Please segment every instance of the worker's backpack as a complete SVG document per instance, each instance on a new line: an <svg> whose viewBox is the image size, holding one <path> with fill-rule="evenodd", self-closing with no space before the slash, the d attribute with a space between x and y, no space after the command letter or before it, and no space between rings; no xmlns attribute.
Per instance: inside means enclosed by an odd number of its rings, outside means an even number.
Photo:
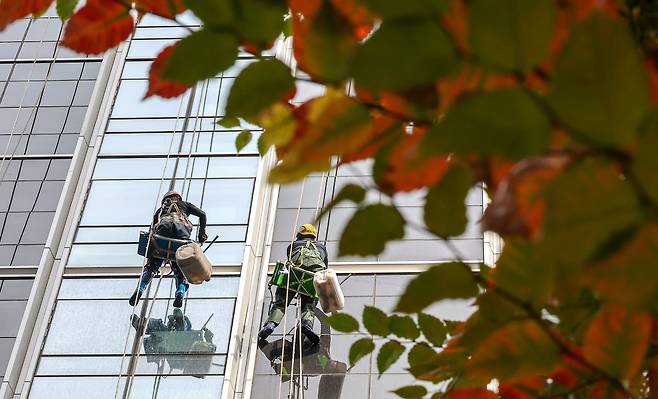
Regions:
<svg viewBox="0 0 658 399"><path fill-rule="evenodd" d="M193 227L186 214L181 208L178 201L170 197L165 199L160 210L158 221L154 227L155 234L161 235L166 237L173 238L186 239L190 237Z"/></svg>
<svg viewBox="0 0 658 399"><path fill-rule="evenodd" d="M314 242L310 241L306 241L304 245L300 245L293 249L291 255L290 259L295 266L307 269L314 269L319 267L326 268L323 257Z"/></svg>

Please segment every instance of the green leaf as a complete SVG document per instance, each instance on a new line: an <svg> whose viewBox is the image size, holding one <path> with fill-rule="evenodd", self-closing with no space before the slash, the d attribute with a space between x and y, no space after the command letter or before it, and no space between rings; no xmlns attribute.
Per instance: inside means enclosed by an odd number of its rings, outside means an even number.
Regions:
<svg viewBox="0 0 658 399"><path fill-rule="evenodd" d="M226 128L230 128L239 127L241 123L239 119L236 117L225 117L218 121L217 120L217 124L221 126Z"/></svg>
<svg viewBox="0 0 658 399"><path fill-rule="evenodd" d="M499 155L512 159L519 159L542 152L548 145L551 133L550 121L543 111L528 94L519 89L506 89L489 92L466 98L456 104L448 111L443 120L428 133L425 139L424 153L429 156L439 153L444 154L449 153L487 155Z"/></svg>
<svg viewBox="0 0 658 399"><path fill-rule="evenodd" d="M407 313L416 313L421 311L432 303L446 299L469 298L476 296L478 293L478 288L468 267L456 262L437 265L432 267L426 271L421 273L410 282L400 299L396 307L396 311Z"/></svg>
<svg viewBox="0 0 658 399"><path fill-rule="evenodd" d="M412 347L408 354L408 363L412 369L424 365L431 363L435 360L437 356L437 352L425 343L418 343Z"/></svg>
<svg viewBox="0 0 658 399"><path fill-rule="evenodd" d="M205 28L191 34L177 43L169 61L165 67L164 78L187 84L193 84L199 81L213 77L234 64L238 54L238 42L234 35L223 33L217 33Z"/></svg>
<svg viewBox="0 0 658 399"><path fill-rule="evenodd" d="M555 259L570 265L579 265L589 258L615 234L636 225L643 217L639 203L630 184L621 178L615 166L598 160L587 160L576 165L556 179L546 190L546 211L544 229L543 255L551 259Z"/></svg>
<svg viewBox="0 0 658 399"><path fill-rule="evenodd" d="M511 383L538 375L547 375L559 365L560 357L559 349L547 334L533 321L528 320L509 323L483 340L475 350L466 366L468 375L474 378L481 378L488 381L492 378L497 378L503 381Z"/></svg>
<svg viewBox="0 0 658 399"><path fill-rule="evenodd" d="M353 65L353 73L356 83L370 89L380 89L403 90L433 82L452 73L457 69L458 63L455 50L449 37L440 26L437 20L421 18L384 21L378 30L358 49Z"/></svg>
<svg viewBox="0 0 658 399"><path fill-rule="evenodd" d="M577 130L585 141L597 143L603 146L621 146L629 142L646 110L648 101L648 82L639 51L626 23L622 21L613 21L600 14L596 14L582 24L575 26L562 54L558 57L552 79L552 90L549 96L550 103L557 113L559 119L565 122L567 126Z"/></svg>
<svg viewBox="0 0 658 399"><path fill-rule="evenodd" d="M349 361L351 366L355 365L359 360L371 353L375 350L375 344L371 338L363 338L358 340L350 347L349 354Z"/></svg>
<svg viewBox="0 0 658 399"><path fill-rule="evenodd" d="M264 155L273 146L283 146L289 143L293 137L297 124L292 111L289 107L281 103L275 103L270 109L262 113L258 119L258 123L264 130L259 139L258 144L258 148L260 155Z"/></svg>
<svg viewBox="0 0 658 399"><path fill-rule="evenodd" d="M633 311L623 307L605 306L594 318L585 334L583 352L586 359L618 379L627 381L635 377L641 368L648 348L652 326L652 319L649 313Z"/></svg>
<svg viewBox="0 0 658 399"><path fill-rule="evenodd" d="M459 348L450 348L434 354L431 358L429 351L422 355L418 352L414 354L415 360L410 354L409 358L411 367L409 371L417 380L428 381L436 383L452 378L458 377L463 374L464 364L470 354ZM411 351L418 347L416 345Z"/></svg>
<svg viewBox="0 0 658 399"><path fill-rule="evenodd" d="M359 204L365 200L366 190L362 186L355 184L347 184L342 187L338 194L335 195L333 199L330 203L323 207L322 211L316 220L319 220L328 212L333 209L337 205L346 200Z"/></svg>
<svg viewBox="0 0 658 399"><path fill-rule="evenodd" d="M409 399L418 399L424 397L428 393L427 389L423 386L417 385L412 385L403 387L391 392L402 398Z"/></svg>
<svg viewBox="0 0 658 399"><path fill-rule="evenodd" d="M233 2L229 0L184 0L185 5L192 11L193 11L195 16L202 20L205 26L218 28L231 26L237 18Z"/></svg>
<svg viewBox="0 0 658 399"><path fill-rule="evenodd" d="M441 347L445 341L447 337L447 329L445 325L442 321L435 317L424 313L418 313L418 324L422 332L425 337L430 343L436 347Z"/></svg>
<svg viewBox="0 0 658 399"><path fill-rule="evenodd" d="M464 232L468 221L466 213L466 196L473 184L473 177L469 169L459 163L448 170L444 176L437 184L430 188L426 197L426 201L424 209L424 220L430 231L441 237L458 236Z"/></svg>
<svg viewBox="0 0 658 399"><path fill-rule="evenodd" d="M469 6L469 37L472 49L480 61L497 69L525 71L534 67L547 55L555 24L556 5L553 0L474 0Z"/></svg>
<svg viewBox="0 0 658 399"><path fill-rule="evenodd" d="M406 17L423 16L445 12L449 10L451 5L450 0L410 0L406 1L392 0L363 0L369 9L383 18L388 19Z"/></svg>
<svg viewBox="0 0 658 399"><path fill-rule="evenodd" d="M658 109L653 109L645 119L642 124L640 130L640 135L633 158L632 171L647 194L653 202L658 202L658 172L658 157L655 155L658 154Z"/></svg>
<svg viewBox="0 0 658 399"><path fill-rule="evenodd" d="M252 135L251 131L247 130L242 130L244 131L240 132L236 138L235 145L236 145L236 149L238 153L246 146L250 143L252 139Z"/></svg>
<svg viewBox="0 0 658 399"><path fill-rule="evenodd" d="M389 319L389 327L391 332L398 337L407 339L414 340L420 336L420 332L413 319L409 316L404 316L392 315Z"/></svg>
<svg viewBox="0 0 658 399"><path fill-rule="evenodd" d="M405 351L405 347L397 341L391 340L383 345L380 349L377 358L377 362L378 372L380 376L394 364L400 357Z"/></svg>
<svg viewBox="0 0 658 399"><path fill-rule="evenodd" d="M404 219L395 207L381 204L376 204L359 209L348 223L342 234L339 245L339 256L352 255L358 255L362 256L373 255L377 255L383 251L387 242L391 240L400 239L404 237Z"/></svg>
<svg viewBox="0 0 658 399"><path fill-rule="evenodd" d="M335 330L341 332L348 333L358 331L359 327L358 321L348 314L344 313L335 313L328 317L328 321L331 327Z"/></svg>
<svg viewBox="0 0 658 399"><path fill-rule="evenodd" d="M66 21L73 13L78 4L79 0L57 0L56 5L56 10L58 15L62 21Z"/></svg>
<svg viewBox="0 0 658 399"><path fill-rule="evenodd" d="M384 312L379 309L375 307L369 306L365 306L363 313L363 323L365 327L371 335L376 335L384 337L388 336L389 332L389 321L388 317Z"/></svg>
<svg viewBox="0 0 658 399"><path fill-rule="evenodd" d="M281 100L295 88L295 82L288 67L280 61L275 59L266 59L251 64L244 69L236 79L231 89L226 106L226 115L230 117L240 117L252 121L255 116L268 109L275 103Z"/></svg>
<svg viewBox="0 0 658 399"><path fill-rule="evenodd" d="M535 309L540 309L550 298L555 282L555 265L551 260L542 255L541 251L535 243L521 239L510 238L505 241L503 252L492 274L495 285L521 299L532 304Z"/></svg>

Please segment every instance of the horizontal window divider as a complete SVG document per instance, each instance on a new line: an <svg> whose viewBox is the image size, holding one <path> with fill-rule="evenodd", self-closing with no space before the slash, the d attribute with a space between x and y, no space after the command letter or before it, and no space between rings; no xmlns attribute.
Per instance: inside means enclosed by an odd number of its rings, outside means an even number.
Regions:
<svg viewBox="0 0 658 399"><path fill-rule="evenodd" d="M7 159L7 161L30 160L35 160L33 159L39 160L62 159L72 159L74 154L27 154L23 155L17 154ZM2 135L0 135L0 138L2 138Z"/></svg>
<svg viewBox="0 0 658 399"><path fill-rule="evenodd" d="M450 263L454 261L419 261L397 262L333 262L329 261L329 267L333 269L338 273L343 274L386 274L409 273L416 273L424 271L432 266L444 263ZM468 264L475 271L479 271L479 266L482 262L478 260L465 260L464 263ZM276 262L269 262L268 273L272 273Z"/></svg>
<svg viewBox="0 0 658 399"><path fill-rule="evenodd" d="M141 274L142 270L142 266L133 266L129 265L119 266L83 266L67 265L64 276L65 277L133 277ZM212 276L231 276L235 275L239 276L242 268L240 264L228 264L224 265L213 265Z"/></svg>
<svg viewBox="0 0 658 399"><path fill-rule="evenodd" d="M42 357L45 358L59 358L90 357L104 357L111 358L113 357L120 358L123 356L121 353L111 354L104 353L94 354L87 353L71 354L64 354L59 353L55 354L43 354ZM156 354L170 354L179 356L182 355L200 355L227 356L229 353L221 352L215 352L211 353L153 353ZM140 357L144 355L143 352Z"/></svg>
<svg viewBox="0 0 658 399"><path fill-rule="evenodd" d="M97 241L95 242L75 242L72 244L77 245L103 245L110 244L127 245L132 244L137 245L139 241L127 241L109 242L105 242ZM236 244L244 244L245 242L244 240L234 241L221 241L218 239L219 240L214 243L217 244L223 243Z"/></svg>
<svg viewBox="0 0 658 399"><path fill-rule="evenodd" d="M257 153L247 154L216 153L217 152L194 152L190 155L189 153L182 152L180 153L173 153L169 154L169 158L185 158L189 157L196 158L204 157L219 158L225 157L230 158L256 158L259 156ZM167 157L167 153L149 153L123 154L112 153L108 154L99 154L98 159L115 159L138 158L160 158Z"/></svg>
<svg viewBox="0 0 658 399"><path fill-rule="evenodd" d="M36 59L36 64L37 63L50 63L55 62L55 64L67 62L77 62L94 61L101 62L103 58L93 57L89 58L83 57L75 57L59 58L55 59L54 57L41 57ZM17 59L0 59L0 64L27 63L34 63L35 59L25 58L19 58ZM42 43L55 43L58 41L45 41ZM39 43L38 41L34 43Z"/></svg>
<svg viewBox="0 0 658 399"><path fill-rule="evenodd" d="M172 178L175 180L189 180L203 181L226 180L254 180L256 177L187 177L186 179L182 176L175 176L173 177L165 176L165 180L171 180ZM151 177L147 178L100 178L102 179L94 178L91 180L95 181L160 181L162 177Z"/></svg>
<svg viewBox="0 0 658 399"><path fill-rule="evenodd" d="M124 227L131 228L142 227L146 228L150 225L142 224L138 224L130 225L126 224L120 225L84 225L82 224L78 227L93 228L111 228ZM247 227L247 224L221 224L207 223L206 226L209 227ZM199 224L197 223L192 226L199 226Z"/></svg>
<svg viewBox="0 0 658 399"><path fill-rule="evenodd" d="M0 266L0 279L10 279L12 278L17 279L34 278L38 270L38 266ZM13 245L8 246L14 246Z"/></svg>
<svg viewBox="0 0 658 399"><path fill-rule="evenodd" d="M86 297L84 298L58 298L57 301L60 302L76 302L101 301L125 302L127 298L105 297ZM219 299L224 300L226 299L231 300L235 300L238 298L234 295L235 296L224 296L202 297L188 297L187 301L188 300L215 300ZM159 294L158 298L155 299L158 301L162 301L174 298L174 293L170 296L162 295ZM64 356L78 356L76 355L61 355ZM149 300L151 301L155 298L149 297ZM162 286L160 290L164 289Z"/></svg>

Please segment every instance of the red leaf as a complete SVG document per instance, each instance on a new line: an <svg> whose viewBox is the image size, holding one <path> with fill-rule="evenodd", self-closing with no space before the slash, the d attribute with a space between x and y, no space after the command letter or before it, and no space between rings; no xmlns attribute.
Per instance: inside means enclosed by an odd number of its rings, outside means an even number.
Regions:
<svg viewBox="0 0 658 399"><path fill-rule="evenodd" d="M141 12L146 11L165 18L172 18L183 12L187 9L183 0L136 0L135 3L136 8Z"/></svg>
<svg viewBox="0 0 658 399"><path fill-rule="evenodd" d="M412 134L403 136L395 145L388 156L386 168L377 183L382 190L389 194L402 191L411 191L436 184L450 167L450 156L435 156L425 160L421 154L420 146L428 129L415 127Z"/></svg>
<svg viewBox="0 0 658 399"><path fill-rule="evenodd" d="M54 0L0 0L0 31L2 31L10 24L15 21L31 14L38 15L46 11L53 1Z"/></svg>
<svg viewBox="0 0 658 399"><path fill-rule="evenodd" d="M397 119L381 114L375 114L373 117L373 125L370 137L366 144L354 151L344 154L340 159L341 164L345 164L373 157L384 147L393 140L400 137L405 134L400 123Z"/></svg>
<svg viewBox="0 0 658 399"><path fill-rule="evenodd" d="M351 23L355 36L358 40L362 40L369 34L372 29L374 21L374 17L366 6L365 6L360 2L356 0L331 0L331 2L338 11Z"/></svg>
<svg viewBox="0 0 658 399"><path fill-rule="evenodd" d="M498 188L491 204L486 210L482 220L483 229L495 231L500 234L521 235L535 238L539 233L543 224L545 208L545 203L539 196L543 187L558 176L561 171L569 164L571 157L566 155L553 155L528 159L517 164Z"/></svg>
<svg viewBox="0 0 658 399"><path fill-rule="evenodd" d="M619 306L605 305L594 318L587 329L584 339L584 354L586 359L614 376L618 378L629 380L639 372L648 348L652 321L651 317L647 312L633 311Z"/></svg>
<svg viewBox="0 0 658 399"><path fill-rule="evenodd" d="M165 98L174 98L186 92L191 86L178 82L163 79L162 75L169 59L176 45L170 45L163 50L152 63L149 73L149 85L148 90L144 98L147 98L156 95Z"/></svg>
<svg viewBox="0 0 658 399"><path fill-rule="evenodd" d="M605 381L600 381L594 385L588 394L587 399L625 399L628 397L621 392L617 390Z"/></svg>
<svg viewBox="0 0 658 399"><path fill-rule="evenodd" d="M89 54L99 54L117 45L130 36L134 29L134 22L129 13L127 6L117 1L97 0L88 0L85 5L72 16L66 27L62 45L80 53Z"/></svg>

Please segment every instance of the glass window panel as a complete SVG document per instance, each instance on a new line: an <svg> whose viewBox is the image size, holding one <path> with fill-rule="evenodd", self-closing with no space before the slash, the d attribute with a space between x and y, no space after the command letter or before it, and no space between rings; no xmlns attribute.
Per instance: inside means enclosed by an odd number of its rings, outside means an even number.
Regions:
<svg viewBox="0 0 658 399"><path fill-rule="evenodd" d="M81 78L84 79L96 79L98 75L100 69L101 63L99 62L85 62L84 67Z"/></svg>
<svg viewBox="0 0 658 399"><path fill-rule="evenodd" d="M242 243L226 243L216 242L206 251L206 255L213 265L240 265L242 262L244 254L244 249L245 245Z"/></svg>
<svg viewBox="0 0 658 399"><path fill-rule="evenodd" d="M0 300L27 300L29 296L32 286L33 280L29 279L9 279L3 281L2 286L0 292Z"/></svg>
<svg viewBox="0 0 658 399"><path fill-rule="evenodd" d="M101 149L101 154L168 154L171 148L171 152L177 152L182 136L180 133L175 133L172 142L172 133L146 133L142 134L109 134L104 137ZM208 151L208 149L203 148L199 148L198 151ZM207 135L211 133L201 133L201 135Z"/></svg>
<svg viewBox="0 0 658 399"><path fill-rule="evenodd" d="M116 242L138 242L139 231L146 231L149 226L141 226L137 227L80 227L77 232L75 242L78 243Z"/></svg>
<svg viewBox="0 0 658 399"><path fill-rule="evenodd" d="M8 211L10 202L12 197L14 188L16 183L9 181L2 181L0 184L0 212L4 212Z"/></svg>
<svg viewBox="0 0 658 399"><path fill-rule="evenodd" d="M79 62L71 63L73 62L65 62L63 63L57 62L52 65L51 70L49 77L50 80L78 80L81 74L83 66L83 63Z"/></svg>
<svg viewBox="0 0 658 399"><path fill-rule="evenodd" d="M5 265L10 265L16 248L16 245L0 245L0 265L7 266Z"/></svg>
<svg viewBox="0 0 658 399"><path fill-rule="evenodd" d="M88 105L91 98L95 83L95 81L79 81L78 84L73 101L73 105L85 106Z"/></svg>
<svg viewBox="0 0 658 399"><path fill-rule="evenodd" d="M34 266L39 265L41 259L44 245L40 244L38 245L18 245L13 261L12 265L27 266Z"/></svg>
<svg viewBox="0 0 658 399"><path fill-rule="evenodd" d="M173 27L169 26L165 27L149 27L147 28L140 26L136 30L134 36L135 39L153 38L181 38L189 35L189 31L185 28L181 27Z"/></svg>
<svg viewBox="0 0 658 399"><path fill-rule="evenodd" d="M26 301L0 301L0 312L3 316L3 323L0 323L0 337L15 337L18 331L23 314L26 305Z"/></svg>
<svg viewBox="0 0 658 399"><path fill-rule="evenodd" d="M29 216L25 230L21 239L21 244L44 244L48 236L54 215L54 212L32 212Z"/></svg>
<svg viewBox="0 0 658 399"><path fill-rule="evenodd" d="M62 24L59 19L40 18L31 21L25 40L28 41L58 40Z"/></svg>
<svg viewBox="0 0 658 399"><path fill-rule="evenodd" d="M46 62L27 62L23 63L18 63L14 64L14 70L11 76L11 80L15 81L24 80L29 80L33 81L44 80L48 74L50 63ZM40 83L43 85L43 82Z"/></svg>
<svg viewBox="0 0 658 399"><path fill-rule="evenodd" d="M42 88L44 83L39 81L33 81L31 82L8 82L5 92L0 102L0 106L5 107L32 107L38 104ZM20 123L19 126L23 126Z"/></svg>
<svg viewBox="0 0 658 399"><path fill-rule="evenodd" d="M240 177L255 177L257 173L259 159L256 157L218 157L210 159L208 171L208 178Z"/></svg>
<svg viewBox="0 0 658 399"><path fill-rule="evenodd" d="M39 192L41 184L41 182L35 181L18 181L14 190L14 194L10 208L10 211L28 211L32 210Z"/></svg>
<svg viewBox="0 0 658 399"><path fill-rule="evenodd" d="M180 100L179 98L168 100L162 99L158 97L153 97L142 101L149 81L143 80L131 80L129 81L122 81L119 88L113 112L113 117L136 117L173 116L177 115L180 107L180 103L187 104L187 93ZM184 107L180 110L184 113Z"/></svg>
<svg viewBox="0 0 658 399"><path fill-rule="evenodd" d="M94 179L129 179L133 180L138 179L160 179L163 175L163 170L166 166L165 178L171 178L176 168L176 157L168 158L127 158L119 159L115 158L98 160L94 172ZM178 158L177 176L182 178L184 175L188 158ZM195 164L199 164L208 158L193 158L192 160ZM205 172L203 174L197 173L201 176L194 177L205 177Z"/></svg>
<svg viewBox="0 0 658 399"><path fill-rule="evenodd" d="M17 108L0 108L0 134L4 134L19 133L25 131L26 127L29 127L34 119L34 112L32 108L21 108L20 110Z"/></svg>
<svg viewBox="0 0 658 399"><path fill-rule="evenodd" d="M70 255L68 261L68 266L134 266L143 265L144 258L137 254L137 244L98 244L92 245L80 244L76 244L72 246Z"/></svg>
<svg viewBox="0 0 658 399"><path fill-rule="evenodd" d="M49 160L24 160L21 167L20 171L19 180L25 181L26 180L43 180L46 175L50 162Z"/></svg>
<svg viewBox="0 0 658 399"><path fill-rule="evenodd" d="M19 241L27 220L29 213L25 212L21 213L9 213L6 218L2 235L0 238L0 244L17 244Z"/></svg>
<svg viewBox="0 0 658 399"><path fill-rule="evenodd" d="M67 106L71 104L76 88L76 81L50 81L46 83L41 105L50 106Z"/></svg>
<svg viewBox="0 0 658 399"><path fill-rule="evenodd" d="M117 375L121 366L121 356L108 356L96 357L92 356L78 357L58 357L45 356L40 359L37 376L67 376L71 374L71 370L75 370L76 374L88 376ZM179 375L183 373L189 374L191 372L183 368L171 368L171 365L186 367L187 363L193 365L196 361L210 359L210 367L195 375L223 375L226 363L226 356L220 355L197 356L193 355L170 355L165 358L165 371L168 375ZM149 362L147 357L140 356L134 375L154 375L163 372L158 367L158 362ZM124 360L123 373L126 374L129 362Z"/></svg>
<svg viewBox="0 0 658 399"><path fill-rule="evenodd" d="M59 135L36 135L29 138L27 145L26 154L53 154L58 144L59 139Z"/></svg>
<svg viewBox="0 0 658 399"><path fill-rule="evenodd" d="M62 132L65 124L68 113L68 107L40 107L37 112L33 130L33 134L58 134Z"/></svg>
<svg viewBox="0 0 658 399"><path fill-rule="evenodd" d="M150 67L152 63L151 61L133 61L131 62L126 62L123 70L122 77L124 79L134 78L141 79L148 78Z"/></svg>
<svg viewBox="0 0 658 399"><path fill-rule="evenodd" d="M62 135L59 139L59 144L58 142L56 153L59 154L70 154L72 155L75 151L75 149L79 140L78 136L70 135Z"/></svg>
<svg viewBox="0 0 658 399"><path fill-rule="evenodd" d="M236 154L235 140L240 132L236 131L232 132L228 131L224 131L220 132L217 132L213 134L211 151L215 153L226 154ZM241 154L258 154L257 142L262 132L252 132L253 136L252 140L241 152Z"/></svg>
<svg viewBox="0 0 658 399"><path fill-rule="evenodd" d="M0 59L7 60L7 59L11 60L15 59L16 56L20 47L21 43L17 42L0 42Z"/></svg>
<svg viewBox="0 0 658 399"><path fill-rule="evenodd" d="M30 21L26 19L22 19L9 24L4 31L0 32L0 41L21 41L23 38L29 22Z"/></svg>
<svg viewBox="0 0 658 399"><path fill-rule="evenodd" d="M83 123L86 112L86 107L70 107L63 133L68 134L79 134Z"/></svg>
<svg viewBox="0 0 658 399"><path fill-rule="evenodd" d="M128 54L128 58L154 58L166 47L174 43L177 39L163 39L159 40L132 40Z"/></svg>
<svg viewBox="0 0 658 399"><path fill-rule="evenodd" d="M180 131L182 128L184 120L175 118L153 119L143 118L145 119L113 119L108 122L108 126L106 130L108 133L113 132L121 133L130 132L142 132L175 131Z"/></svg>
<svg viewBox="0 0 658 399"><path fill-rule="evenodd" d="M8 364L11 353L15 340L15 338L0 338L0 375L4 375Z"/></svg>
<svg viewBox="0 0 658 399"><path fill-rule="evenodd" d="M50 166L47 173L46 180L64 180L66 179L71 160L69 159L54 159L50 161Z"/></svg>
<svg viewBox="0 0 658 399"><path fill-rule="evenodd" d="M248 221L253 188L253 179L232 179L228 180L207 180L202 205L207 214L209 223L226 224L246 224Z"/></svg>
<svg viewBox="0 0 658 399"><path fill-rule="evenodd" d="M23 59L48 58L53 58L55 53L56 46L56 42L24 42L21 47L17 58ZM57 58L61 58L64 48L61 48Z"/></svg>

